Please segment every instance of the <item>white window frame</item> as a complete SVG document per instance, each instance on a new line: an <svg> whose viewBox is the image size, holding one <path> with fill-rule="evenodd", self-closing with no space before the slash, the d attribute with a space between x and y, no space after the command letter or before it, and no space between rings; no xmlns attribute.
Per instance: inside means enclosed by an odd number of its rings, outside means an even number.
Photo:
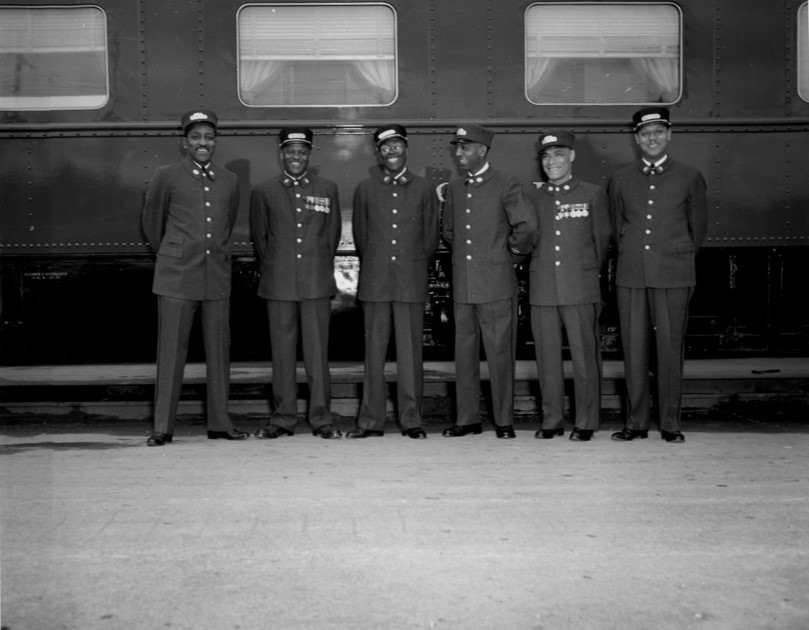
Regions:
<svg viewBox="0 0 809 630"><path fill-rule="evenodd" d="M237 95L243 105L256 108L305 108L360 107L388 107L398 100L399 83L398 68L398 16L394 7L387 3L381 2L355 3L331 3L313 2L309 3L253 3L244 5L239 8L236 19L237 33ZM248 10L259 8L270 10L276 8L291 8L295 10L320 7L338 7L347 11L357 11L369 7L383 7L390 11L392 18L392 50L354 54L337 51L321 51L314 54L308 51L287 52L282 54L274 53L250 53L244 52L242 20L243 14ZM273 61L273 57L280 61L310 61L320 57L327 61L369 61L366 77L371 84L376 80L383 80L386 84L377 86L381 89L392 90L392 96L388 102L382 103L297 103L269 104L248 102L245 98L245 78L248 74L242 61L249 60L252 55L252 61ZM392 61L392 76L373 75L371 66L374 61ZM393 85L387 86L388 80ZM323 40L312 39L319 42Z"/></svg>
<svg viewBox="0 0 809 630"><path fill-rule="evenodd" d="M43 5L38 6L24 5L0 6L0 35L2 35L3 13L7 11L25 11L30 12L29 20L34 23L38 12L44 15L45 11L76 12L80 10L92 10L100 13L103 32L100 38L102 42L85 46L77 45L50 43L54 38L45 37L37 41L36 27L29 31L27 36L28 48L19 48L0 37L0 52L17 53L58 53L83 51L104 53L104 94L69 95L17 96L0 93L0 111L30 111L75 110L80 109L89 110L100 109L108 103L110 96L108 37L107 30L107 15L101 7L94 5L77 5L65 6Z"/></svg>
<svg viewBox="0 0 809 630"><path fill-rule="evenodd" d="M797 93L802 100L809 102L809 2L805 2L798 7L797 18L798 29L797 30Z"/></svg>
<svg viewBox="0 0 809 630"><path fill-rule="evenodd" d="M596 2L535 2L526 7L524 23L525 39L524 62L525 66L524 87L525 98L534 105L573 105L577 106L588 105L604 106L617 105L671 105L682 98L683 88L683 23L681 7L672 2L653 2L641 3L613 2L608 3ZM531 18L530 13L540 8L552 8L557 10L563 7L575 7L576 12L589 7L597 11L608 11L611 7L631 8L646 7L664 7L675 10L677 15L676 72L676 87L668 90L676 93L670 100L658 101L628 101L612 102L577 100L566 102L558 101L540 102L531 98L531 88L540 79L539 75L546 70L535 64L529 63L529 58L539 59L547 56L539 55L536 44L533 50L530 38L532 24L530 20L535 21L539 18ZM573 54L565 55L564 44L546 58L556 56L562 59L568 58L597 57L608 59L623 58L636 58L641 59L652 58L633 54L629 49L621 51L599 50L595 47L590 51L570 50ZM597 39L601 44L606 37L602 32L591 38L591 43ZM671 58L672 54L661 51L657 58ZM671 77L661 77L661 79L671 81Z"/></svg>

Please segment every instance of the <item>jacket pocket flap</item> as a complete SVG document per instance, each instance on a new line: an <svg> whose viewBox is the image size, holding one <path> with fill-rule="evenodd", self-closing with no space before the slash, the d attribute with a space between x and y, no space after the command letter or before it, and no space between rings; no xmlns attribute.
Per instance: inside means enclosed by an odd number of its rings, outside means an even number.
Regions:
<svg viewBox="0 0 809 630"><path fill-rule="evenodd" d="M181 258L183 253L183 249L181 246L163 245L159 250L158 254L174 258Z"/></svg>

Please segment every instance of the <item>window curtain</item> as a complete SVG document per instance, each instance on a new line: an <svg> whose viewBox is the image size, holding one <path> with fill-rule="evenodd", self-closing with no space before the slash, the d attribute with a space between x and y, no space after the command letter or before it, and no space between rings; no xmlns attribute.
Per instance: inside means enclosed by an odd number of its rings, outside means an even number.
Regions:
<svg viewBox="0 0 809 630"><path fill-rule="evenodd" d="M678 94L679 88L679 73L677 59L665 58L640 58L631 60L634 68L642 75L660 92L660 102L671 102L675 100Z"/></svg>
<svg viewBox="0 0 809 630"><path fill-rule="evenodd" d="M527 94L532 95L539 94L547 84L554 71L558 65L559 59L548 57L531 57L526 60L526 76L525 80Z"/></svg>
<svg viewBox="0 0 809 630"><path fill-rule="evenodd" d="M392 94L395 90L395 65L392 60L386 59L381 60L362 60L355 62L355 66L359 71L361 75L368 83L381 91L385 94Z"/></svg>
<svg viewBox="0 0 809 630"><path fill-rule="evenodd" d="M241 59L239 69L239 80L243 97L248 104L260 104L261 95L266 92L284 71L287 66L285 62L274 60L251 60Z"/></svg>

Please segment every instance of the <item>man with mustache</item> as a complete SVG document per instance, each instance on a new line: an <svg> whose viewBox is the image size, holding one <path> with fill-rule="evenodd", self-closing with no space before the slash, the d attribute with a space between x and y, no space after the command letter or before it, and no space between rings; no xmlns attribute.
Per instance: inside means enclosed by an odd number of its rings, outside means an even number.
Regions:
<svg viewBox="0 0 809 630"><path fill-rule="evenodd" d="M562 326L566 330L574 377L574 426L569 439L588 442L599 427L602 371L599 319L601 308L600 273L606 260L610 236L610 223L606 193L602 187L581 180L573 175L573 164L576 156L573 132L561 128L540 134L539 147L541 166L548 181L537 183L529 193L537 214L538 231L529 269L529 295L531 307L531 325L534 339L543 415L542 426L535 436L544 440L563 435L565 393L562 352L563 345Z"/></svg>
<svg viewBox="0 0 809 630"><path fill-rule="evenodd" d="M337 290L334 274L334 257L339 244L342 222L337 186L334 182L310 173L308 169L313 145L313 132L307 128L283 128L279 136L282 173L257 185L252 193L250 215L252 240L262 269L257 294L266 301L272 354L272 385L274 409L267 425L257 431L256 438L272 439L292 435L297 421L297 343L300 335L305 370L310 393L308 420L314 435L327 439L341 438L343 434L334 426L330 403L330 376L328 360L329 326L331 311L330 300Z"/></svg>

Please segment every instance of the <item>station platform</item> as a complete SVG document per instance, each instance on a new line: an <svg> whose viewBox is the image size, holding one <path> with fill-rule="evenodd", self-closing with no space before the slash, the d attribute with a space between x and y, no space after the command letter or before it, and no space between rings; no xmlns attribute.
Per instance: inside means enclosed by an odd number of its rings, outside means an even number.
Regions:
<svg viewBox="0 0 809 630"><path fill-rule="evenodd" d="M427 440L410 440L390 428L382 438L322 440L301 427L292 438L232 442L206 439L204 420L179 422L173 443L159 448L147 448L148 421L49 421L0 423L0 561L3 577L0 627L10 630L267 630L797 630L809 627L809 491L809 427L805 413L787 420L763 409L759 415L711 413L696 420L685 418L686 442L672 445L655 434L626 444L608 439L620 423L606 422L590 442L533 439L535 426L517 423L515 440L499 440L489 426L479 435L444 439L440 426L427 425Z"/></svg>
<svg viewBox="0 0 809 630"><path fill-rule="evenodd" d="M517 365L515 440L498 440L489 424L482 434L450 439L440 436L453 393L454 363L426 363L426 440L409 440L388 423L383 438L326 440L312 436L303 422L292 438L232 442L206 439L203 416L204 365L190 364L173 443L148 449L154 364L0 367L0 563L3 579L0 626L5 630L209 629L384 630L680 630L793 629L809 627L809 537L805 523L809 507L809 359L759 358L685 362L684 444L666 443L656 432L627 444L608 439L623 423L619 410L623 373L621 362L605 362L602 426L590 442L536 439L536 376L533 361ZM268 364L232 365L231 409L237 428L253 432L268 411L267 390L273 372ZM353 427L363 365L336 362L331 367L339 429ZM393 363L386 376L395 381Z"/></svg>
<svg viewBox="0 0 809 630"><path fill-rule="evenodd" d="M87 365L0 366L0 419L40 415L98 418L145 419L151 416L155 374L155 364L95 364ZM747 357L686 360L684 369L683 410L704 410L729 401L793 400L809 402L809 357ZM270 414L271 363L236 363L231 366L230 409L233 414L262 417ZM455 364L451 362L426 362L424 366L425 392L424 417L451 415L454 394ZM332 410L341 416L355 417L361 394L363 367L362 362L332 362ZM533 417L537 414L538 389L535 362L518 360L516 367L515 412L517 416ZM179 415L202 415L205 397L205 364L189 363L186 367L184 384ZM602 409L617 412L621 410L624 374L621 360L607 360L603 366ZM306 381L303 366L298 364L299 410L305 411ZM388 363L385 379L395 388L396 364ZM572 368L570 362L565 362L566 379L572 389ZM488 372L485 360L481 365L481 377L486 388ZM389 399L389 413L394 411Z"/></svg>

